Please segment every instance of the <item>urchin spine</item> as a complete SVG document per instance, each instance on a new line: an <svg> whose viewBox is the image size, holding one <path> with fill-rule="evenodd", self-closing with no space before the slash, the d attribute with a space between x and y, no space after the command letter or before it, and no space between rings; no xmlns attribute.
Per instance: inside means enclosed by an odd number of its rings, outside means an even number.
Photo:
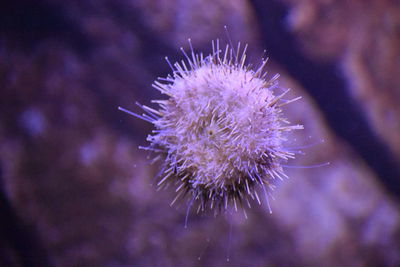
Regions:
<svg viewBox="0 0 400 267"><path fill-rule="evenodd" d="M173 72L165 78L160 78L154 82L153 87L169 98L151 101L159 106L158 110L145 105L139 105L146 112L141 115L119 108L132 115L153 124L156 128L147 139L151 146L139 148L159 153L155 159L164 159L163 175L158 183L159 188L175 184L177 194L171 204L189 194L189 208L194 202L198 203L197 211L203 211L208 207L216 212L233 205L236 211L244 203L250 208L250 202L255 201L261 204L261 199L258 193L260 189L268 202L268 192L274 188L273 181L276 178L282 179L286 176L280 163L294 157L293 153L283 148L285 132L302 129L303 125L291 125L282 115L282 106L297 101L300 97L289 100L282 99L289 92L289 88L276 97L272 91L278 87L277 81L279 74L268 80L264 70L267 60L263 59L260 68L253 70L245 64L247 44L242 50L239 43L236 50L227 45L222 52L219 41L212 42L212 53L205 57L195 53L189 40L191 51L190 56L181 48L186 60L172 64L166 59Z"/></svg>

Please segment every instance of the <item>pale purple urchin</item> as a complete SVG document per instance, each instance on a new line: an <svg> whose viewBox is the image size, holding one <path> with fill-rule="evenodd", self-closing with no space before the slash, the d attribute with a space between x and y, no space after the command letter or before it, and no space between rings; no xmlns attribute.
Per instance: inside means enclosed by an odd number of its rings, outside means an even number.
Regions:
<svg viewBox="0 0 400 267"><path fill-rule="evenodd" d="M189 209L194 203L198 203L198 211L204 211L207 207L218 211L233 204L235 209L244 202L250 207L250 202L255 200L260 203L259 191L263 192L268 202L268 193L273 187L273 179L287 177L279 163L295 156L282 146L285 139L284 133L292 130L303 129L303 125L291 125L282 115L281 107L300 98L284 101L282 98L289 90L275 97L273 91L277 86L277 75L267 81L264 69L267 60L263 60L261 65L256 71L245 65L247 45L240 53L240 42L236 51L227 45L221 53L218 39L215 45L212 41L212 53L204 58L202 53L195 54L192 48L190 57L182 50L187 60L171 65L173 73L154 82L153 86L169 98L165 100L152 100L160 106L158 110L142 105L143 110L147 113L141 116L121 108L120 109L153 124L156 129L147 138L151 146L140 148L160 153L156 158L165 160L165 166L158 186L175 185L177 194L171 204L184 197L189 196Z"/></svg>

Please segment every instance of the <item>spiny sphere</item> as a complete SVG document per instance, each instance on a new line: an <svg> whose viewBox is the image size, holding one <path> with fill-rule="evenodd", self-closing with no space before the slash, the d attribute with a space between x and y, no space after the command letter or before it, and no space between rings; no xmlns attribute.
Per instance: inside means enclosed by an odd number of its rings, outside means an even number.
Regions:
<svg viewBox="0 0 400 267"><path fill-rule="evenodd" d="M276 97L272 91L277 88L277 75L267 81L264 69L267 60L262 60L261 66L256 71L245 65L247 44L240 53L240 42L235 50L228 45L221 52L218 39L216 43L212 42L212 53L204 58L202 53L195 54L191 45L191 54L189 55L181 48L186 60L173 65L167 60L172 69L173 73L154 82L153 86L169 98L165 100L152 100L159 105L159 111L144 105L140 105L146 114L141 115L120 109L153 124L156 130L146 139L151 143L149 147L140 148L160 153L155 159L164 159L165 166L158 186L175 185L177 194L171 205L179 199L189 195L189 208L197 202L197 211L203 211L208 207L216 212L226 209L232 205L236 209L244 203L250 207L251 200L261 203L259 193L263 193L269 208L268 195L273 186L273 179L285 177L280 161L295 157L294 154L283 147L285 139L284 132L303 128L303 125L291 125L282 115L281 107L298 99L282 100L288 89Z"/></svg>

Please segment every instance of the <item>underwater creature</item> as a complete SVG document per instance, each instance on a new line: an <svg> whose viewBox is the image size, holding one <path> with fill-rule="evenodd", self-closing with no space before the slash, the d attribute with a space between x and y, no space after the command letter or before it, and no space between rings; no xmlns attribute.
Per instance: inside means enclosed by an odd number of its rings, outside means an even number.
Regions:
<svg viewBox="0 0 400 267"><path fill-rule="evenodd" d="M182 47L181 49L186 59L171 65L167 57L166 59L173 72L165 78L158 78L152 86L165 95L167 99L151 100L160 107L156 108L138 104L146 112L141 115L119 107L119 109L154 125L155 129L147 138L149 146L139 148L157 153L155 159L164 161L164 168L158 184L161 188L170 185L175 186L177 194L171 205L182 198L188 199L188 212L193 205L197 204L197 212L204 211L209 208L216 214L233 206L237 210L239 205L251 207L251 202L261 203L260 193L264 196L269 208L268 195L274 187L273 180L287 178L280 163L294 157L294 153L284 148L285 132L302 129L303 125L292 125L282 116L282 107L301 98L297 97L289 100L282 98L289 92L289 88L277 95L273 92L280 89L278 85L278 74L267 80L265 69L267 59L262 59L260 66L254 70L246 64L246 55L247 45L242 48L240 42L235 49L230 44L221 49L219 40L212 42L212 53L207 56L195 53L189 39L191 51L188 55Z"/></svg>

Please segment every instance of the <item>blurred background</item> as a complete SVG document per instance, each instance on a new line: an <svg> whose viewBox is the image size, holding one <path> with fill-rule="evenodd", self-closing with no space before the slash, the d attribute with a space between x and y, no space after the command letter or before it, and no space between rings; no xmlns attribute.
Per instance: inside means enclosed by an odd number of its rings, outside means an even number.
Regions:
<svg viewBox="0 0 400 267"><path fill-rule="evenodd" d="M0 266L307 266L400 266L400 3L395 0L368 1L310 0L72 0L2 1L0 8ZM281 73L280 86L293 88L292 96L303 96L302 100L285 107L285 114L291 122L304 124L305 129L289 137L288 147L303 147L304 154L287 163L289 179L278 183L271 204L273 213L269 215L267 205L255 206L244 220L241 211L215 217L210 214L197 215L194 210L189 215L188 229L184 228L186 204L176 207L168 206L174 196L174 190L157 191L153 183L161 164L150 165L151 155L138 149L152 129L151 125L118 111L118 106L140 112L133 102L148 103L160 95L150 86L154 79L166 76L170 70L163 57L167 56L173 61L182 59L179 47L188 48L187 38L191 38L195 51L209 53L212 39L227 39L223 25L227 25L233 43L249 43L249 64L258 65L265 49L270 60L267 66L269 76ZM297 168L295 166L313 166L330 161L329 167Z"/></svg>

